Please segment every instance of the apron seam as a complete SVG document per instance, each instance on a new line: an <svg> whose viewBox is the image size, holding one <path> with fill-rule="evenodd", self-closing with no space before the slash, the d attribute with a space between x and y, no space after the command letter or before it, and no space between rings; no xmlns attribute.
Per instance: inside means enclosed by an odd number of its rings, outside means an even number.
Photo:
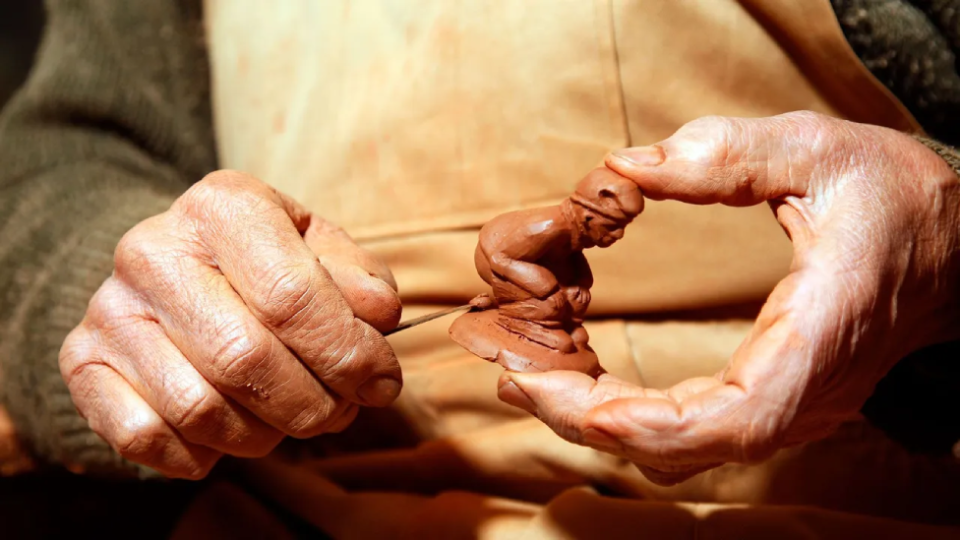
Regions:
<svg viewBox="0 0 960 540"><path fill-rule="evenodd" d="M626 102L620 69L620 63L616 35L616 27L612 0L596 0L599 45L604 55L601 60L607 80L609 107L612 120L616 121L621 136L621 140L625 147L632 146L632 139L629 127L629 120L626 108Z"/></svg>
<svg viewBox="0 0 960 540"><path fill-rule="evenodd" d="M641 368L640 358L635 348L635 343L629 332L629 326L626 320L620 319L629 355L634 364L635 370L639 379L640 386L646 388L647 386L643 371Z"/></svg>

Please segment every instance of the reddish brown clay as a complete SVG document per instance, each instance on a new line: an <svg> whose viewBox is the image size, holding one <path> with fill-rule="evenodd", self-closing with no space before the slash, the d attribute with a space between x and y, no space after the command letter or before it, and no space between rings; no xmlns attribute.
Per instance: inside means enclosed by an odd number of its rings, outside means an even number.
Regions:
<svg viewBox="0 0 960 540"><path fill-rule="evenodd" d="M470 303L484 311L468 313L458 318L450 328L450 334L456 342L477 356L500 363L508 370L530 372L558 370L572 370L598 376L602 371L595 353L589 346L587 333L582 324L589 303L593 276L582 250L593 247L608 247L624 236L624 228L643 210L643 198L635 183L606 168L596 168L578 184L576 192L557 206L506 213L495 218L482 227L475 255L475 264L481 278L493 287L493 299L482 295Z"/></svg>

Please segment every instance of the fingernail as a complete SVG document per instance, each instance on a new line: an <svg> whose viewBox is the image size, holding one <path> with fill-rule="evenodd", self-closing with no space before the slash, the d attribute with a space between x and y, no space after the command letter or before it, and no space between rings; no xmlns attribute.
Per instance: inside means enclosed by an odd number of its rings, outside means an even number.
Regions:
<svg viewBox="0 0 960 540"><path fill-rule="evenodd" d="M382 407L391 404L397 397L401 391L402 385L398 380L388 376L378 376L370 379L360 386L356 392L358 397L367 405L375 407Z"/></svg>
<svg viewBox="0 0 960 540"><path fill-rule="evenodd" d="M588 428L583 431L582 436L585 444L591 447L603 450L613 451L621 449L622 445L613 437L595 428Z"/></svg>
<svg viewBox="0 0 960 540"><path fill-rule="evenodd" d="M666 158L662 147L654 146L635 147L617 150L611 153L616 157L636 165L643 166L656 166L662 164Z"/></svg>
<svg viewBox="0 0 960 540"><path fill-rule="evenodd" d="M508 381L499 387L498 394L501 400L509 404L524 410L525 411L536 416L538 413L536 405L525 392L524 392L512 381Z"/></svg>

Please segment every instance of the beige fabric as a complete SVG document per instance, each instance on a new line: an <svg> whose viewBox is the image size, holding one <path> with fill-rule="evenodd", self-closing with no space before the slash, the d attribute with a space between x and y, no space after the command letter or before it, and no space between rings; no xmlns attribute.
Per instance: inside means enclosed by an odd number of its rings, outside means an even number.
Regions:
<svg viewBox="0 0 960 540"><path fill-rule="evenodd" d="M474 271L472 254L480 224L503 211L556 202L611 149L661 140L689 120L705 115L766 116L802 108L903 129L916 129L916 122L862 67L846 44L826 0L357 0L349 2L286 0L269 6L250 0L206 0L216 121L222 164L255 174L340 225L387 261L396 275L408 318L466 299L486 289ZM286 448L287 466L274 460L249 464L249 479L256 488L335 538L589 538L603 536L674 538L788 538L869 536L944 538L958 532L909 522L958 523L957 464L913 457L861 424L852 424L828 441L782 452L762 467L727 466L668 490L648 484L630 463L562 441L537 421L497 401L494 386L501 369L467 354L446 337L447 319L390 338L404 367L405 389L394 408L364 412L350 431ZM719 370L750 327L750 315L789 266L789 244L766 207L740 209L690 206L652 202L616 247L588 253L597 281L588 331L606 369L634 383L658 387Z"/></svg>
<svg viewBox="0 0 960 540"><path fill-rule="evenodd" d="M471 262L478 225L503 211L557 201L612 148L664 138L684 122L706 114L763 115L804 108L833 113L749 15L734 2L608 2L576 0L526 0L522 2L367 0L347 4L293 0L262 10L244 2L208 2L217 133L223 165L254 173L337 223L385 257L395 272L404 300L463 301L484 289ZM592 313L679 309L762 298L789 265L789 245L767 209L695 208L673 203L652 203L621 244L590 255L597 279ZM691 28L674 40L670 26L648 24L649 12L665 19L691 17ZM763 74L761 86L747 92L737 71ZM703 58L725 47L725 61L708 65ZM688 50L664 45L690 42Z"/></svg>
<svg viewBox="0 0 960 540"><path fill-rule="evenodd" d="M757 2L645 0L527 0L516 2L371 0L344 3L289 0L265 10L250 2L207 2L218 139L222 164L255 174L342 226L388 260L397 278L405 301L440 300L461 303L484 289L472 266L477 226L504 211L556 201L610 149L663 139L684 123L703 115L764 116L802 108L844 116L781 47L762 11L821 22L814 53L793 52L811 66L829 56L831 73L845 74L843 101L855 119L869 119L855 105L870 103L874 122L903 128L917 125L862 68L846 45L825 1L773 3L776 10ZM689 309L762 299L789 265L789 244L766 208L699 207L653 202L623 240L611 249L589 254L597 279L591 313L596 315Z"/></svg>

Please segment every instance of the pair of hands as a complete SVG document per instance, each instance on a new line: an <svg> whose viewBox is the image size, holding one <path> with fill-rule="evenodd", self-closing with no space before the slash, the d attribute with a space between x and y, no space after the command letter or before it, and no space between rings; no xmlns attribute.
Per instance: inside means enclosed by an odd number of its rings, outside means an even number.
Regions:
<svg viewBox="0 0 960 540"><path fill-rule="evenodd" d="M565 439L629 458L655 483L672 484L725 462L757 462L784 446L821 438L856 414L879 380L904 354L928 344L957 337L958 243L960 239L960 180L940 157L907 135L805 112L760 119L705 118L691 123L657 146L621 150L608 157L606 166L637 183L648 198L700 204L753 205L768 202L795 246L792 272L774 289L749 336L717 377L691 379L666 390L639 388L605 374L597 381L578 373L503 374L499 398L533 413ZM340 231L254 179L234 172L219 172L194 185L169 211L135 226L118 245L115 272L95 296L82 323L69 336L61 352L61 368L76 403L93 428L124 456L175 477L202 478L223 453L251 458L268 453L284 435L308 437L345 428L355 416L359 405L382 406L391 402L400 390L400 368L381 333L399 321L400 305L389 270Z"/></svg>

